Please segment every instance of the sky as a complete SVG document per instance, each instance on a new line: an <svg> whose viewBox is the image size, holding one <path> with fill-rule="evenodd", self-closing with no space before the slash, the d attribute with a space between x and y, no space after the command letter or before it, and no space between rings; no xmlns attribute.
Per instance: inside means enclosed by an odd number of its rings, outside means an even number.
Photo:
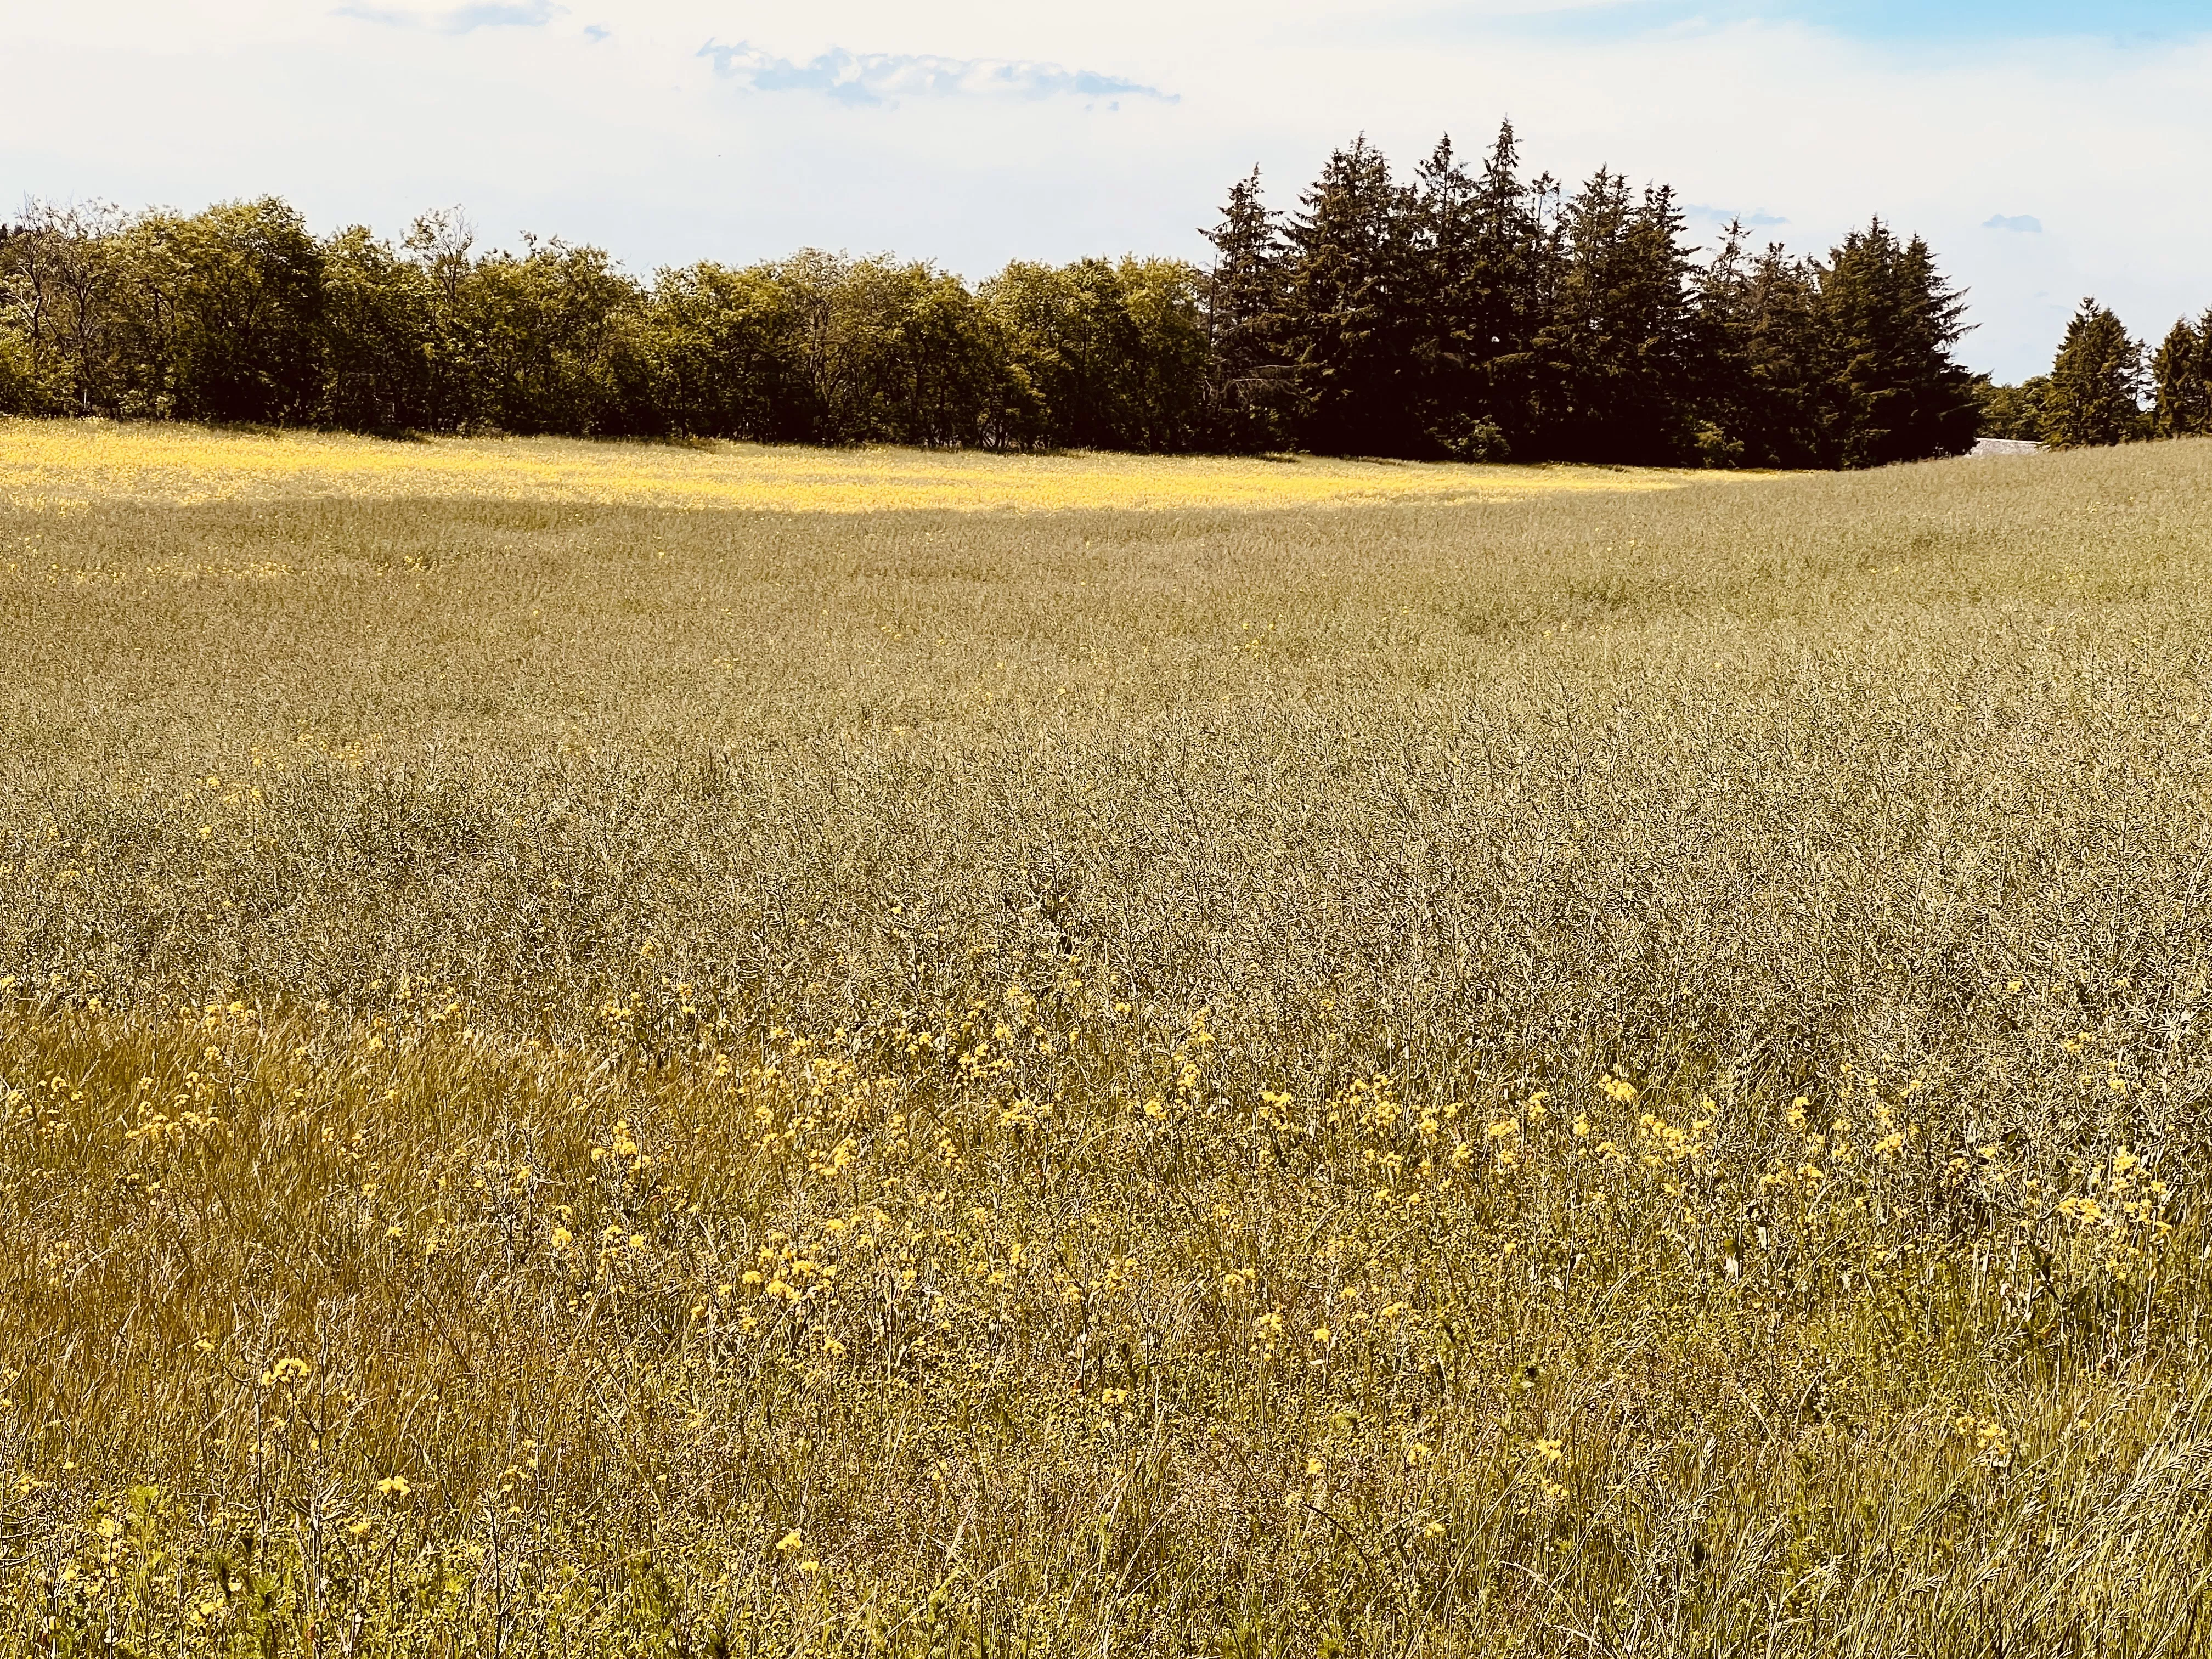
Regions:
<svg viewBox="0 0 2212 1659"><path fill-rule="evenodd" d="M1945 272L1971 292L1966 361L2008 380L2042 370L2074 306L2092 294L2154 342L2179 315L2212 307L2212 215L2203 211L2212 146L2212 0L1121 0L1111 6L900 0L0 0L0 216L26 198L182 207L276 192L324 231L361 222L396 238L425 209L462 206L486 246L514 246L524 231L604 245L636 272L706 257L740 264L811 246L928 258L977 278L1012 258L1140 252L1205 258L1203 235L1231 180L1257 165L1274 205L1288 207L1333 147L1364 132L1408 170L1444 132L1478 152L1510 118L1530 166L1575 180L1601 165L1675 186L1702 240L1733 214L1800 252L1819 252L1875 214L1929 240Z"/></svg>

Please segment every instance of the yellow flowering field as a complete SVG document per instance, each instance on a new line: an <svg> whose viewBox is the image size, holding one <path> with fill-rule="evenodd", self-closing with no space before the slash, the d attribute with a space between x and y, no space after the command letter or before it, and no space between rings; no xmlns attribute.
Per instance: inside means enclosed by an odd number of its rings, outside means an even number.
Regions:
<svg viewBox="0 0 2212 1659"><path fill-rule="evenodd" d="M0 499L18 508L63 512L110 500L183 506L320 495L365 500L475 500L842 514L917 508L1021 511L1310 507L1406 499L1440 501L1516 501L1559 493L1669 490L1723 475L1582 466L1517 467L1284 457L1276 459L1089 454L1034 456L881 448L842 451L735 443L597 442L571 439L447 438L392 441L342 434L218 430L174 425L0 419Z"/></svg>
<svg viewBox="0 0 2212 1659"><path fill-rule="evenodd" d="M486 445L443 482L248 484L228 453L317 453L306 439L15 428L0 565L0 1651L64 1655L2186 1655L2212 1634L2212 443L1692 488L1526 488L1521 495L1085 497L1083 511L947 511L928 479L1167 477L1150 464ZM758 462L881 511L747 514L605 484L660 465L732 479ZM147 472L50 459L110 442L174 447Z"/></svg>

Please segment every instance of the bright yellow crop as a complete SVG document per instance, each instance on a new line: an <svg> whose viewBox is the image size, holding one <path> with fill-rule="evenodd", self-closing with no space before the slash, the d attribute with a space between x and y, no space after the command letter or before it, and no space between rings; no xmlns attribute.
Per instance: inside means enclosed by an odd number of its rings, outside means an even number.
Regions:
<svg viewBox="0 0 2212 1659"><path fill-rule="evenodd" d="M462 498L845 514L906 508L1036 511L1114 508L1287 507L1407 499L1438 501L1510 501L1558 493L1668 490L1719 475L1589 467L1510 467L1298 458L1146 457L1084 453L1042 457L875 447L837 450L715 442L672 444L550 439L444 438L398 442L350 435L225 431L173 425L0 421L0 497L20 507L60 509L108 499L190 504L323 495L363 498Z"/></svg>

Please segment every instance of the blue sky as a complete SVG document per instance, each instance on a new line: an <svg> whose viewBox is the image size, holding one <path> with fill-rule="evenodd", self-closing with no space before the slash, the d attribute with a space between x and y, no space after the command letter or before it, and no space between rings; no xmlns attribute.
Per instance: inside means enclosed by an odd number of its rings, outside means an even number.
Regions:
<svg viewBox="0 0 2212 1659"><path fill-rule="evenodd" d="M1409 166L1444 131L1475 149L1510 115L1532 164L1572 179L1602 164L1675 185L1702 236L1735 213L1797 249L1819 252L1874 213L1929 238L1947 271L1972 291L1968 361L2010 379L2042 368L2074 304L2094 293L2146 336L2212 304L2212 216L2202 210L2212 144L2212 0L1849 4L1835 0L1122 0L1109 8L1042 7L1031 0L0 0L0 211L26 195L182 206L272 191L295 200L319 229L361 221L395 236L422 209L461 204L492 244L530 230L601 242L636 270L700 257L749 261L809 245L927 257L975 276L1016 256L1060 258L1134 250L1196 256L1227 182L1256 163L1282 205L1335 144L1362 131Z"/></svg>
<svg viewBox="0 0 2212 1659"><path fill-rule="evenodd" d="M1849 40L1879 42L1990 43L2087 37L2142 45L2187 38L2212 27L2212 6L2204 0L2114 0L2105 5L2080 4L2078 0L1952 0L1946 4L1907 0L1595 0L1591 3L1521 8L1512 15L1523 27L1534 24L1584 35L1595 32L1685 28L1751 21L1810 26ZM1480 25L1495 22L1500 12L1484 9L1468 14Z"/></svg>

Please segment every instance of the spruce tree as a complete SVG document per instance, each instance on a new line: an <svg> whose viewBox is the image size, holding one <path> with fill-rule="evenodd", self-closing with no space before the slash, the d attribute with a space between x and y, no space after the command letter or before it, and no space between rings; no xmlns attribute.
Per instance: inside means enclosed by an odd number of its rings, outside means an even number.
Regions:
<svg viewBox="0 0 2212 1659"><path fill-rule="evenodd" d="M1278 216L1264 205L1259 168L1233 184L1219 223L1204 233L1215 249L1215 259L1205 287L1205 318L1208 352L1206 382L1207 427L1211 442L1231 450L1277 447L1287 441L1291 412L1291 376L1282 357L1280 336L1285 252Z"/></svg>
<svg viewBox="0 0 2212 1659"><path fill-rule="evenodd" d="M1477 185L1460 162L1447 134L1420 167L1413 204L1415 245L1405 305L1414 320L1412 349L1417 427L1439 453L1490 459L1496 447L1488 433L1480 432L1473 410L1480 366L1489 355L1480 319L1483 283L1475 208Z"/></svg>
<svg viewBox="0 0 2212 1659"><path fill-rule="evenodd" d="M2142 349L2112 311L2087 297L2069 323L2053 365L2042 409L2043 436L2054 447L2067 448L2115 445L2139 436L2142 420L2139 400L2142 380Z"/></svg>
<svg viewBox="0 0 2212 1659"><path fill-rule="evenodd" d="M1964 295L1943 280L1923 240L1902 244L1878 218L1865 231L1851 233L1818 273L1822 389L1821 462L1832 466L1862 467L1966 453L1972 448L1982 418L1975 378L1951 357L1950 349L1966 332Z"/></svg>
<svg viewBox="0 0 2212 1659"><path fill-rule="evenodd" d="M1547 173L1525 182L1520 178L1517 138L1509 121L1503 125L1484 167L1476 201L1479 268L1483 274L1481 307L1474 328L1487 343L1489 356L1482 369L1478 422L1497 431L1498 459L1532 451L1540 429L1543 404L1541 368L1534 347L1558 289L1560 267L1557 184Z"/></svg>
<svg viewBox="0 0 2212 1659"><path fill-rule="evenodd" d="M1695 402L1700 459L1710 464L1786 468L1815 465L1820 453L1817 298L1813 266L1772 243L1754 258L1744 248L1745 227L1732 222L1697 279L1698 377Z"/></svg>
<svg viewBox="0 0 2212 1659"><path fill-rule="evenodd" d="M1689 398L1695 330L1688 288L1689 253L1682 240L1683 219L1668 188L1646 189L1638 199L1624 177L1602 167L1564 208L1561 228L1565 268L1537 345L1550 371L1550 406L1546 411L1547 453L1573 459L1622 463L1663 464L1687 459L1695 449Z"/></svg>
<svg viewBox="0 0 2212 1659"><path fill-rule="evenodd" d="M1415 419L1413 290L1415 252L1409 194L1392 179L1387 160L1362 137L1332 155L1286 229L1289 256L1283 315L1285 353L1297 374L1299 437L1319 453L1407 454L1423 447Z"/></svg>
<svg viewBox="0 0 2212 1659"><path fill-rule="evenodd" d="M2177 321L2152 361L2151 373L2154 397L2153 428L2160 438L2212 435L2212 312L2208 312L2201 325L2192 325L2186 319Z"/></svg>

